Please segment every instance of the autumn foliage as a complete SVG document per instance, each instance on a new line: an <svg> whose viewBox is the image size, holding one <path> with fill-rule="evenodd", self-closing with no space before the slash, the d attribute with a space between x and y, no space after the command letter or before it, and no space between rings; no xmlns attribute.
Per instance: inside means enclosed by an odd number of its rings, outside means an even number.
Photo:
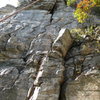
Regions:
<svg viewBox="0 0 100 100"><path fill-rule="evenodd" d="M91 8L98 6L100 6L100 0L82 0L84 1L80 1L77 5L77 7L74 13L75 18L77 18L78 22L82 23L86 21L85 20L89 17L89 13L91 12Z"/></svg>

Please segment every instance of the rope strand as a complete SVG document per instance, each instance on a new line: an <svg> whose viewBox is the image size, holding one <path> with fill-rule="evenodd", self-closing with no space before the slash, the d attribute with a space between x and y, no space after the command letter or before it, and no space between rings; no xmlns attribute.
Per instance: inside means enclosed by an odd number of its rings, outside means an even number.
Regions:
<svg viewBox="0 0 100 100"><path fill-rule="evenodd" d="M12 14L5 17L1 19L0 18L0 22L2 22L17 14L22 11L30 7L36 3L42 0L37 0L35 1L34 1L26 6L18 10Z"/></svg>

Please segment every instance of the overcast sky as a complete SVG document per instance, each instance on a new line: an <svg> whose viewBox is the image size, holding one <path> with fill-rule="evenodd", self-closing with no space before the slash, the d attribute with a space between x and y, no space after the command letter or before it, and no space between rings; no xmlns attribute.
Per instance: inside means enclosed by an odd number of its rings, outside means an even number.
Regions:
<svg viewBox="0 0 100 100"><path fill-rule="evenodd" d="M11 5L15 7L17 7L19 4L18 0L0 0L0 8L6 6L7 4Z"/></svg>

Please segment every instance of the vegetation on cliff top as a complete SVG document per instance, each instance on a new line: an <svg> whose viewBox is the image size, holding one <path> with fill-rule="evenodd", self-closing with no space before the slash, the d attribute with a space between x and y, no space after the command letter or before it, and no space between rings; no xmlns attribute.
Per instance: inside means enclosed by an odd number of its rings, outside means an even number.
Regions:
<svg viewBox="0 0 100 100"><path fill-rule="evenodd" d="M88 17L89 19L89 15L90 13L92 8L96 7L100 7L100 0L84 0L80 1L77 5L74 6L76 6L76 10L74 12L74 17L79 21L77 22L84 23L85 22ZM75 4L75 2L78 0L68 0L67 3L68 6Z"/></svg>

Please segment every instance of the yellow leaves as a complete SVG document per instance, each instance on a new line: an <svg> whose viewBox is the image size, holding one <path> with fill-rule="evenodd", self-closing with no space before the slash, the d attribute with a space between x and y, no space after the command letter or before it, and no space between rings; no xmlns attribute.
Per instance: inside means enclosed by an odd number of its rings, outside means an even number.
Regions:
<svg viewBox="0 0 100 100"><path fill-rule="evenodd" d="M74 12L74 17L79 21L77 22L84 23L87 18L89 17L89 13L91 12L91 8L96 7L100 7L100 0L84 0L80 1L77 5L77 7L75 11ZM75 3L77 0L66 0L67 2L68 7L69 6Z"/></svg>
<svg viewBox="0 0 100 100"><path fill-rule="evenodd" d="M90 13L91 9L92 8L96 6L98 3L100 6L100 0L82 0L84 1L80 1L78 5L77 3L77 7L74 13L75 18L77 18L78 22L82 23L85 22L85 21L88 17L89 15L88 14Z"/></svg>
<svg viewBox="0 0 100 100"><path fill-rule="evenodd" d="M85 22L85 19L88 18L88 14L81 9L79 8L77 8L74 13L74 17L77 18L78 22L82 23Z"/></svg>

